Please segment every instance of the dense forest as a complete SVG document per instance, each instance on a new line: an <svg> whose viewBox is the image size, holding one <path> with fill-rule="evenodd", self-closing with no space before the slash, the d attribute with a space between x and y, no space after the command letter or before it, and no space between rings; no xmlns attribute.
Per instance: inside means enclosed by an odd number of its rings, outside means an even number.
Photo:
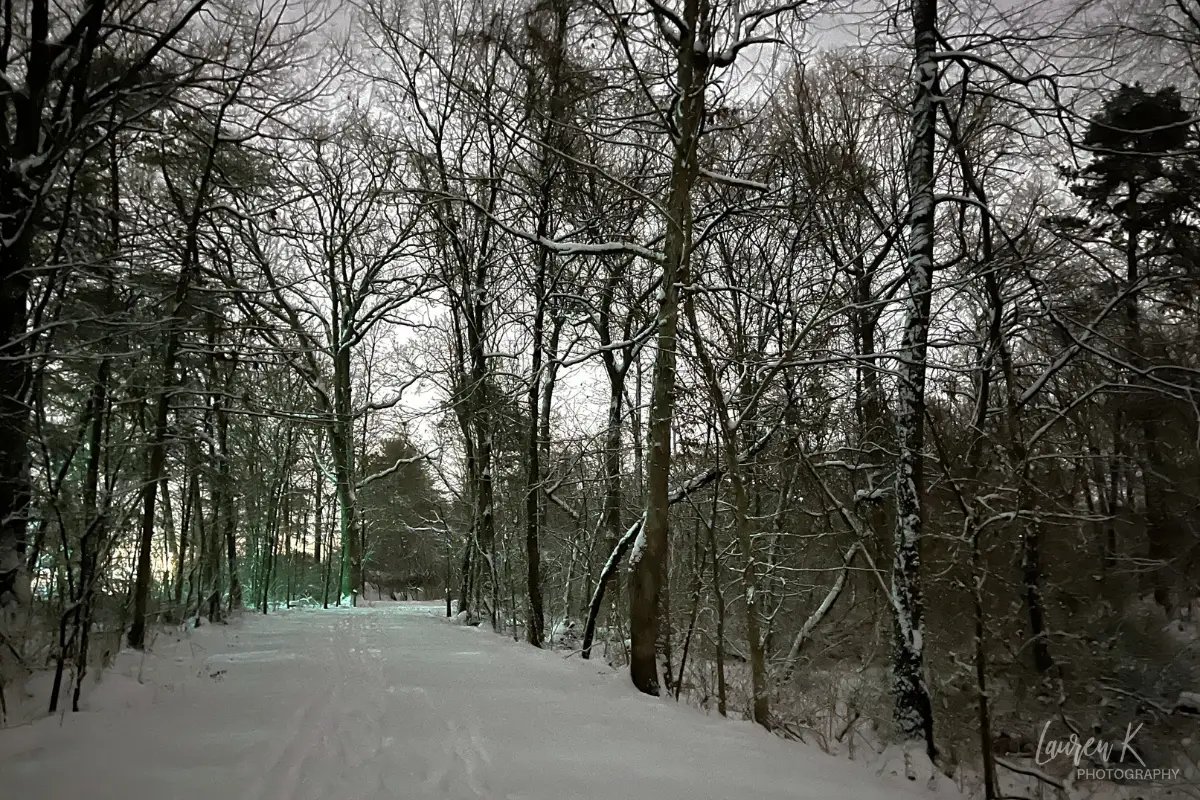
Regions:
<svg viewBox="0 0 1200 800"><path fill-rule="evenodd" d="M1196 0L742 2L738 0L295 0L1 0L0 88L0 698L34 669L56 672L50 712L78 704L80 684L120 647L147 648L164 625L217 623L231 614L398 599L443 600L458 620L623 667L638 687L840 752L860 741L913 744L946 774L968 773L988 800L1011 771L1055 792L1064 779L1027 762L1045 720L1082 737L1143 722L1139 751L1149 764L1200 763L1185 712L1200 712L1200 9Z"/></svg>

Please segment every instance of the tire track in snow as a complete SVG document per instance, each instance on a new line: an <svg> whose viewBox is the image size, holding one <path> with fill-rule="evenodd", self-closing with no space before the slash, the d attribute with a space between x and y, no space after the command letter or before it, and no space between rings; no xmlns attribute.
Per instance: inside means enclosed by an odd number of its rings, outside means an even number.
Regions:
<svg viewBox="0 0 1200 800"><path fill-rule="evenodd" d="M316 669L301 674L289 668L285 674L288 681L305 681L308 701L289 718L286 731L276 731L276 742L265 761L256 764L257 774L243 795L244 800L345 800L429 798L439 800L503 800L505 795L493 789L491 758L478 717L472 710L447 719L447 709L436 706L422 687L396 685L387 653L394 652L397 628L388 615L358 610L337 613L320 652L305 654ZM434 727L427 741L414 748L410 727L436 725L440 719L445 731L439 736ZM408 743L398 751L393 733Z"/></svg>
<svg viewBox="0 0 1200 800"><path fill-rule="evenodd" d="M285 769L275 771L273 784L262 797L277 800L294 800L301 796L299 790L302 784L303 770L314 758L319 746L325 735L330 721L336 718L341 693L340 688L335 686L332 691L325 693L325 699L318 705L320 710L313 721L292 740L293 745L283 764Z"/></svg>
<svg viewBox="0 0 1200 800"><path fill-rule="evenodd" d="M430 760L427 766L425 786L439 797L472 798L485 798L492 800L503 797L491 788L489 779L492 763L477 721L472 721L465 727L453 719L449 719L445 721L447 732L443 737L440 758Z"/></svg>
<svg viewBox="0 0 1200 800"><path fill-rule="evenodd" d="M321 769L314 772L323 779L322 785L306 784L311 800L331 798L350 800L357 798L390 796L379 788L383 778L364 767L378 755L380 748L379 722L387 710L378 687L379 679L378 659L373 659L370 635L374 626L368 621L371 617L362 611L346 611L338 620L338 634L330 639L339 646L330 652L328 669L338 676L338 693L341 701L332 715L323 724Z"/></svg>
<svg viewBox="0 0 1200 800"><path fill-rule="evenodd" d="M398 710L395 687L388 684L383 642L390 632L380 625L379 615L360 611L350 611L339 620L338 633L333 639L340 647L329 654L340 678L340 704L326 724L321 769L313 771L323 780L320 786L306 781L307 796L314 800L407 797L411 775L404 782L391 780L396 767L392 758L382 762L396 739L386 734L389 725L403 724L409 715Z"/></svg>
<svg viewBox="0 0 1200 800"><path fill-rule="evenodd" d="M310 698L292 717L266 763L257 765L255 778L243 795L244 800L300 800L307 797L324 798L323 794L311 794L313 787L308 768L324 761L331 735L337 731L347 684L343 671L338 668L342 659L336 646L345 639L341 634L346 626L345 618L336 618L325 648L317 663L320 670L313 676L286 676L285 680L303 680L306 685L306 697ZM323 770L311 770L321 775Z"/></svg>
<svg viewBox="0 0 1200 800"><path fill-rule="evenodd" d="M477 796L490 798L495 796L488 785L488 778L491 766L490 757L485 747L481 729L477 720L473 720L465 730L459 730L455 752L462 764L467 784Z"/></svg>
<svg viewBox="0 0 1200 800"><path fill-rule="evenodd" d="M305 755L315 743L314 736L319 736L319 721L327 718L336 701L336 692L317 690L311 697L290 719L285 736L276 739L266 763L254 765L255 778L243 794L244 800L262 800L266 798L291 798L298 779L300 767Z"/></svg>

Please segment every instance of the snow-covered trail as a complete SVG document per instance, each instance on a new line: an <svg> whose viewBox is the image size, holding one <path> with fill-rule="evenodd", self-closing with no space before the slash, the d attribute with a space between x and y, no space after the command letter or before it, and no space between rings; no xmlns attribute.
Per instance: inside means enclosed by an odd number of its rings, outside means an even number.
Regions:
<svg viewBox="0 0 1200 800"><path fill-rule="evenodd" d="M5 797L50 800L155 798L181 800L350 800L368 798L549 800L631 798L638 800L727 800L734 797L799 800L888 800L927 796L900 779L878 777L864 767L779 740L748 725L709 718L691 709L637 695L625 678L600 666L519 645L485 631L446 624L431 607L398 605L366 609L248 616L225 636L209 638L202 666L189 658L187 678L157 691L154 702L51 719L0 733L0 783Z"/></svg>

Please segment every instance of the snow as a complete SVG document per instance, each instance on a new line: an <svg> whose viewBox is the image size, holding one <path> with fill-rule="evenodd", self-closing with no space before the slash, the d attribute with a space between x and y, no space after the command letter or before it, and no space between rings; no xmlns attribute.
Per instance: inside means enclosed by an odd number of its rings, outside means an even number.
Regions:
<svg viewBox="0 0 1200 800"><path fill-rule="evenodd" d="M206 626L169 642L161 635L151 656L122 652L114 669L88 694L87 710L0 731L0 783L6 796L49 800L153 798L283 798L301 800L366 798L560 800L621 796L662 800L726 800L731 797L800 800L895 800L933 796L923 782L883 773L775 737L747 723L724 720L669 701L637 694L625 675L602 665L528 647L484 629L447 624L437 605L396 603L356 609L290 611L267 616L247 615L230 626Z"/></svg>
<svg viewBox="0 0 1200 800"><path fill-rule="evenodd" d="M910 780L920 782L932 791L939 791L946 795L954 791L954 785L952 780L937 770L924 751L924 742L909 742L904 744L895 744L890 746L880 755L876 769L879 775L897 778L903 776Z"/></svg>
<svg viewBox="0 0 1200 800"><path fill-rule="evenodd" d="M1174 707L1178 712L1193 714L1200 714L1200 692L1181 691Z"/></svg>
<svg viewBox="0 0 1200 800"><path fill-rule="evenodd" d="M630 552L628 561L630 569L635 569L640 562L644 554L647 544L644 524L639 529Z"/></svg>

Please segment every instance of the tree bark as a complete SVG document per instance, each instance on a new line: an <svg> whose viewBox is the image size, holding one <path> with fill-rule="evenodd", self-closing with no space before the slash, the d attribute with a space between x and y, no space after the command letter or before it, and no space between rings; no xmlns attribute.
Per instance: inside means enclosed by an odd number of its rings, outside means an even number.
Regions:
<svg viewBox="0 0 1200 800"><path fill-rule="evenodd" d="M344 567L340 581L340 590L343 595L348 594L354 607L363 588L363 567L357 503L352 400L352 380L349 345L339 340L334 361L334 400L333 419L330 432L339 505L341 541L348 571ZM334 312L334 330L341 330L340 317ZM339 337L345 339L344 331Z"/></svg>
<svg viewBox="0 0 1200 800"><path fill-rule="evenodd" d="M1145 500L1150 578L1149 582L1155 602L1169 615L1174 611L1174 580L1172 576L1172 546L1170 532L1171 524L1167 504L1167 492L1164 480L1166 461L1154 411L1150 409L1139 413L1145 463L1141 473ZM1141 187L1135 182L1130 185L1127 198L1126 285L1128 293L1124 306L1130 363L1136 372L1130 377L1130 383L1144 390L1132 396L1148 401L1154 394L1145 390L1145 380L1141 374L1149 365L1143 333L1139 283L1141 279L1140 236L1142 230L1141 203Z"/></svg>
<svg viewBox="0 0 1200 800"><path fill-rule="evenodd" d="M712 573L712 585L716 619L714 663L716 671L718 695L718 711L722 717L727 715L727 688L725 672L725 605L723 591L721 587L721 575L718 546L716 532L719 503L719 486L714 492L711 518L706 524L708 534L710 562Z"/></svg>
<svg viewBox="0 0 1200 800"><path fill-rule="evenodd" d="M152 554L157 490L164 475L167 430L171 391L174 384L175 363L181 336L179 325L191 278L190 261L180 270L173 303L174 311L169 323L161 365L159 390L156 398L148 464L143 490L142 515L135 583L133 621L128 634L129 645L135 649L145 649L145 633L152 576Z"/></svg>
<svg viewBox="0 0 1200 800"><path fill-rule="evenodd" d="M226 545L229 576L229 608L231 612L239 610L243 607L243 594L241 582L238 572L238 560L236 542L236 502L230 470L230 461L228 445L228 416L223 403L217 409L217 439L219 463L219 479L224 486L222 496L224 507L222 515L223 527L223 537Z"/></svg>
<svg viewBox="0 0 1200 800"><path fill-rule="evenodd" d="M30 502L29 466L29 408L26 397L30 377L26 355L27 298L30 287L29 266L30 234L17 186L10 182L6 173L0 173L0 260L0 605L28 602L28 574L25 568L27 522Z"/></svg>
<svg viewBox="0 0 1200 800"><path fill-rule="evenodd" d="M526 581L529 606L527 625L527 641L539 649L542 645L544 623L544 606L541 587L539 525L541 520L542 480L540 433L543 334L545 312L546 274L549 255L545 247L538 250L534 287L536 308L534 314L532 337L532 361L527 403L528 424L526 448L527 468L525 496L525 537L527 569ZM539 236L545 236L549 211L548 203L544 206L539 225Z"/></svg>
<svg viewBox="0 0 1200 800"><path fill-rule="evenodd" d="M923 467L926 363L933 275L935 202L934 187L937 66L934 58L937 46L937 0L914 0L912 11L914 61L913 68L913 98L910 114L908 169L909 213L908 217L906 321L898 357L897 441L899 454L895 483L896 511L891 588L893 611L892 683L895 721L901 738L908 740L923 740L930 759L935 757L932 708L924 674L923 605L921 590L921 552L924 490Z"/></svg>
<svg viewBox="0 0 1200 800"><path fill-rule="evenodd" d="M676 51L677 129L666 209L664 252L657 315L657 344L650 411L646 476L645 526L634 548L630 587L631 679L640 691L657 696L660 691L658 652L661 625L668 621L661 618L662 591L666 581L669 544L669 492L676 375L679 283L686 282L691 243L692 215L691 194L698 172L697 150L705 112L705 90L709 69L706 51L707 43L696 38L700 27L709 23L706 0L685 0L684 25Z"/></svg>

